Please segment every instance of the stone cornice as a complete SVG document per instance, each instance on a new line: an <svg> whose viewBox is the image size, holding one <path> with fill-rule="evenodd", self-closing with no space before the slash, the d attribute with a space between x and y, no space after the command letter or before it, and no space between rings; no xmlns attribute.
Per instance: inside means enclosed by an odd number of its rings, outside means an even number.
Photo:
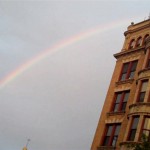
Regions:
<svg viewBox="0 0 150 150"><path fill-rule="evenodd" d="M150 21L149 23L142 26L136 27L138 25L147 21L143 21L144 22L141 22L137 24L130 25L128 28L130 30L125 31L124 34L126 36L128 34L136 32L146 28L150 28ZM150 20L146 20L148 21ZM132 28L133 26L133 30Z"/></svg>
<svg viewBox="0 0 150 150"><path fill-rule="evenodd" d="M135 48L131 50L128 50L122 51L113 55L116 59L117 59L122 56L125 55L127 55L131 53L135 53L139 51L145 51L145 46L142 46Z"/></svg>

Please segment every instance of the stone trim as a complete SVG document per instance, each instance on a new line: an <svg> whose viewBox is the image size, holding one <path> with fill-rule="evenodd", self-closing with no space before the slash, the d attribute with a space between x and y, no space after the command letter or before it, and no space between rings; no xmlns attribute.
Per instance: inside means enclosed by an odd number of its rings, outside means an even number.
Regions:
<svg viewBox="0 0 150 150"><path fill-rule="evenodd" d="M141 106L145 105L150 106L150 102L147 103L141 102L142 103L138 102L140 103L131 104L129 107L130 110L132 107L140 106L143 105Z"/></svg>
<svg viewBox="0 0 150 150"><path fill-rule="evenodd" d="M122 56L125 55L132 53L136 53L138 51L144 51L145 53L145 46L139 46L141 47L137 47L131 50L128 50L122 51L113 55L116 59L117 59Z"/></svg>
<svg viewBox="0 0 150 150"><path fill-rule="evenodd" d="M113 146L99 146L98 145L97 150L115 150L115 147Z"/></svg>
<svg viewBox="0 0 150 150"><path fill-rule="evenodd" d="M123 84L127 84L128 83L132 84L134 80L135 79L127 79L122 81L118 81L114 84L116 84L116 86Z"/></svg>
<svg viewBox="0 0 150 150"><path fill-rule="evenodd" d="M125 115L125 111L121 111L117 112L108 112L107 115L109 116L122 115L124 116Z"/></svg>

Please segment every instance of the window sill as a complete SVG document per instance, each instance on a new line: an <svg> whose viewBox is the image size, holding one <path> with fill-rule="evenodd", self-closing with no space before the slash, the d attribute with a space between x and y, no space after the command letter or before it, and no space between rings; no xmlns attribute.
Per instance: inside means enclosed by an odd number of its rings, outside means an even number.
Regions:
<svg viewBox="0 0 150 150"><path fill-rule="evenodd" d="M127 79L125 80L116 82L116 85L119 85L123 84L130 83L132 84L134 80L135 79Z"/></svg>
<svg viewBox="0 0 150 150"><path fill-rule="evenodd" d="M98 145L97 150L115 150L115 147L113 146L99 146Z"/></svg>
<svg viewBox="0 0 150 150"><path fill-rule="evenodd" d="M106 114L110 116L119 115L124 115L125 113L125 111L120 111L116 112L109 112Z"/></svg>
<svg viewBox="0 0 150 150"><path fill-rule="evenodd" d="M141 143L140 142L130 141L124 141L126 142L122 142L121 141L120 146L128 146L133 145L137 143Z"/></svg>

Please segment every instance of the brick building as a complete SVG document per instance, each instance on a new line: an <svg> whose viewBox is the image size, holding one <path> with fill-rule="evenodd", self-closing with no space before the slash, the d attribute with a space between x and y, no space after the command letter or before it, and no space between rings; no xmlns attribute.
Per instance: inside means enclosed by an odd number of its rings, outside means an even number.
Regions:
<svg viewBox="0 0 150 150"><path fill-rule="evenodd" d="M127 150L126 145L129 143L140 141L141 137L143 133L147 135L150 139L150 35L150 19L143 21L136 24L132 23L127 29L124 34L125 38L124 44L121 52L114 54L114 56L116 59L116 64L110 85L107 94L100 118L94 138L91 148L91 150L113 150L111 149L120 150Z"/></svg>

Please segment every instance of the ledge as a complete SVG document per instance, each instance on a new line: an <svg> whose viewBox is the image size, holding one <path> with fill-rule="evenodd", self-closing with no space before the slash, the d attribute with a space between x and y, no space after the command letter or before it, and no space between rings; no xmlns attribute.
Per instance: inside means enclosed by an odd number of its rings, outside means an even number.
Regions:
<svg viewBox="0 0 150 150"><path fill-rule="evenodd" d="M128 117L136 115L150 115L150 110L149 112L150 108L150 102L136 102L138 103L131 104L129 107L129 112L127 116Z"/></svg>
<svg viewBox="0 0 150 150"><path fill-rule="evenodd" d="M127 79L122 81L118 81L117 80L116 85L119 85L129 83L133 83L134 79Z"/></svg>
<svg viewBox="0 0 150 150"><path fill-rule="evenodd" d="M125 111L121 111L117 112L108 112L107 115L109 116L120 115L124 115L125 113Z"/></svg>
<svg viewBox="0 0 150 150"><path fill-rule="evenodd" d="M132 25L128 26L128 30L124 32L124 35L127 36L127 34L131 33L142 30L142 29L149 28L150 26L150 19L146 19L148 20L145 20L141 22L134 24L130 24ZM141 25L142 24L144 25Z"/></svg>
<svg viewBox="0 0 150 150"><path fill-rule="evenodd" d="M138 72L138 75L143 72L148 71L150 70L150 67L143 69Z"/></svg>
<svg viewBox="0 0 150 150"><path fill-rule="evenodd" d="M97 150L115 150L116 147L112 146L99 146L98 145Z"/></svg>
<svg viewBox="0 0 150 150"><path fill-rule="evenodd" d="M137 48L130 49L123 51L120 52L113 55L116 59L121 56L124 55L125 55L139 51L139 50L144 51L145 51L145 46L141 46L139 47L135 47Z"/></svg>
<svg viewBox="0 0 150 150"><path fill-rule="evenodd" d="M120 146L124 146L133 145L137 143L141 143L140 142L130 141L126 141L124 142L120 142Z"/></svg>
<svg viewBox="0 0 150 150"><path fill-rule="evenodd" d="M131 104L129 107L130 110L132 107L143 106L143 105L150 106L150 102L136 102L138 103Z"/></svg>

